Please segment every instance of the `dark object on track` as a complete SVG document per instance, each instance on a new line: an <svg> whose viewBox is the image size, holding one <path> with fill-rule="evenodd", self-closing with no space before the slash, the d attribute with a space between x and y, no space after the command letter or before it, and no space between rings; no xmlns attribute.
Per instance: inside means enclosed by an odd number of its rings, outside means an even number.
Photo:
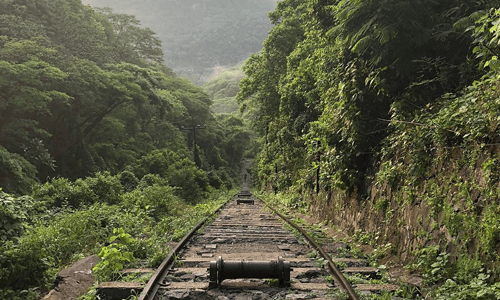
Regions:
<svg viewBox="0 0 500 300"><path fill-rule="evenodd" d="M237 204L245 204L254 205L254 199L242 199L238 198L237 200Z"/></svg>
<svg viewBox="0 0 500 300"><path fill-rule="evenodd" d="M247 190L243 190L238 193L238 197L251 197L252 195L253 194L249 191Z"/></svg>
<svg viewBox="0 0 500 300"><path fill-rule="evenodd" d="M290 272L291 270L289 261L284 261L282 257L279 257L278 261L224 261L220 255L217 261L211 261L209 270L210 272L210 278L209 287L219 287L223 280L228 279L248 278L269 279L278 279L280 287L290 286Z"/></svg>

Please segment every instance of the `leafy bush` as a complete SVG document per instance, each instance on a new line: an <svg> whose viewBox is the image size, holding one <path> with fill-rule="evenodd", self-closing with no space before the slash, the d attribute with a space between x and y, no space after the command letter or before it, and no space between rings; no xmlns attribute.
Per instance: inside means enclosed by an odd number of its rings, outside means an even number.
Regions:
<svg viewBox="0 0 500 300"><path fill-rule="evenodd" d="M146 259L148 266L153 268L158 267L168 254L170 250L170 248L164 244L168 241L165 235L155 235L147 239L137 239L135 243L131 247L133 251L135 257L142 259Z"/></svg>
<svg viewBox="0 0 500 300"><path fill-rule="evenodd" d="M70 205L74 207L78 207L82 203L90 202L88 195L82 194L81 187L71 182L65 178L53 178L48 182L42 185L38 185L33 188L33 194L34 199L45 204L48 208L57 207L61 207L64 205Z"/></svg>
<svg viewBox="0 0 500 300"><path fill-rule="evenodd" d="M170 168L170 173L168 177L169 182L172 186L177 187L176 194L191 203L195 203L201 200L207 195L209 185L207 176L205 172L195 167L193 162L187 159L183 159Z"/></svg>
<svg viewBox="0 0 500 300"><path fill-rule="evenodd" d="M157 224L156 229L167 237L169 241L178 241L204 217L210 214L216 204L217 203L212 203L212 205L206 204L198 204L193 207L187 206L183 212L177 216L168 216L164 218Z"/></svg>
<svg viewBox="0 0 500 300"><path fill-rule="evenodd" d="M460 284L455 281L457 280L449 279L435 291L435 299L438 300L452 299L457 300L493 300L500 299L500 282L489 284L488 280L490 276L489 274L480 273L478 276L465 284Z"/></svg>
<svg viewBox="0 0 500 300"><path fill-rule="evenodd" d="M424 248L418 251L417 256L417 262L411 266L422 271L422 276L425 283L429 285L441 282L445 279L448 278L451 272L451 268L449 258L450 254L445 252L439 252L439 246L435 245Z"/></svg>
<svg viewBox="0 0 500 300"><path fill-rule="evenodd" d="M120 196L123 192L123 188L119 179L117 176L111 176L109 172L105 172L103 173L99 172L93 177L89 177L84 180L83 186L87 185L87 188L91 190L93 194L93 198L91 203L98 203L96 202L111 204L115 204L119 202Z"/></svg>
<svg viewBox="0 0 500 300"><path fill-rule="evenodd" d="M118 203L123 192L123 188L117 176L112 176L107 172L102 173L98 172L94 177L88 177L84 180L80 179L72 182L65 178L55 178L45 184L35 186L33 190L33 197L37 200L45 203L48 208L55 207L62 207L66 205L75 208L81 207L83 205L90 205L98 202L112 204Z"/></svg>
<svg viewBox="0 0 500 300"><path fill-rule="evenodd" d="M93 269L93 271L100 281L104 281L115 280L119 271L123 269L125 265L132 263L134 259L133 253L129 249L129 247L135 240L121 228L115 228L113 231L113 235L109 239L109 245L103 247L99 253L100 260Z"/></svg>
<svg viewBox="0 0 500 300"><path fill-rule="evenodd" d="M16 240L24 233L25 226L24 222L28 219L28 215L33 205L33 198L26 196L20 197L16 197L0 191L0 241L4 242L8 240Z"/></svg>
<svg viewBox="0 0 500 300"><path fill-rule="evenodd" d="M163 185L168 185L168 183L167 179L160 177L160 175L154 174L145 174L141 179L138 184L137 189L142 190L150 186L156 185L165 186Z"/></svg>
<svg viewBox="0 0 500 300"><path fill-rule="evenodd" d="M129 192L135 189L139 183L139 181L133 172L126 170L119 174L119 179L121 184L126 192Z"/></svg>
<svg viewBox="0 0 500 300"><path fill-rule="evenodd" d="M5 192L19 194L27 194L31 191L31 187L38 182L36 175L37 173L36 168L20 155L8 151L4 147L0 146L0 186Z"/></svg>
<svg viewBox="0 0 500 300"><path fill-rule="evenodd" d="M175 188L168 186L163 186L156 184L151 185L141 190L137 189L122 196L122 205L125 207L134 211L145 211L150 216L158 220L167 215L178 215L180 210L184 205L180 199L174 194Z"/></svg>
<svg viewBox="0 0 500 300"><path fill-rule="evenodd" d="M40 223L34 223L33 228L20 237L18 243L10 242L0 244L0 286L9 287L16 290L22 290L34 286L45 286L51 283L55 274L54 270L71 262L76 253L90 253L111 233L111 229L120 227L133 234L139 235L142 231L144 224L149 218L142 213L124 213L121 207L98 203L80 211L70 211L56 215L55 219L49 221L47 225Z"/></svg>
<svg viewBox="0 0 500 300"><path fill-rule="evenodd" d="M157 150L140 159L134 169L134 173L143 176L147 174L154 174L158 175L162 178L166 179L171 186L178 187L175 194L192 203L195 203L201 200L206 194L209 186L207 174L195 166L194 162L170 150Z"/></svg>
<svg viewBox="0 0 500 300"><path fill-rule="evenodd" d="M221 188L224 182L221 179L216 172L212 171L209 171L207 174L208 179L208 183L213 187L217 189Z"/></svg>
<svg viewBox="0 0 500 300"><path fill-rule="evenodd" d="M47 281L46 271L50 268L47 256L42 245L36 237L27 239L23 237L16 245L13 241L8 241L0 245L0 286L5 287L6 290L22 290L32 286L44 286Z"/></svg>

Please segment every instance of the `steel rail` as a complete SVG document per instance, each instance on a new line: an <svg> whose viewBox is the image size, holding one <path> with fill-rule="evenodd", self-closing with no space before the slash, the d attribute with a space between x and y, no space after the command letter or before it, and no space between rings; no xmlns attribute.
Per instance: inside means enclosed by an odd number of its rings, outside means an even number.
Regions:
<svg viewBox="0 0 500 300"><path fill-rule="evenodd" d="M259 199L270 209L277 215L291 226L300 232L307 240L319 253L328 263L328 267L332 275L335 279L340 285L343 290L348 294L351 300L359 300L359 299L354 290L344 276L340 270L334 263L331 259L329 255L308 235L306 231L297 225L279 212L265 201Z"/></svg>
<svg viewBox="0 0 500 300"><path fill-rule="evenodd" d="M224 208L225 205L234 199L235 195L232 198L225 202L221 205L213 212L202 220L178 243L174 249L172 249L167 257L157 269L144 288L138 298L138 300L153 300L158 290L161 285L161 281L166 277L167 273L181 249L184 247L187 242L194 234L197 231L204 225L207 220Z"/></svg>

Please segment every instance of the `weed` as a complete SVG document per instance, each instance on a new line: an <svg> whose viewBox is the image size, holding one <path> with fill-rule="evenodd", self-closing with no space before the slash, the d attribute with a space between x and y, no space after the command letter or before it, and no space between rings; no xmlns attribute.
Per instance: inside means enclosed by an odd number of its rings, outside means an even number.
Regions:
<svg viewBox="0 0 500 300"><path fill-rule="evenodd" d="M486 273L482 273L466 284L458 284L454 279L449 279L433 293L436 297L433 299L440 300L450 299L461 300L475 299L482 300L492 300L500 298L500 282L489 284L488 281L490 274Z"/></svg>
<svg viewBox="0 0 500 300"><path fill-rule="evenodd" d="M319 256L317 255L319 255L317 250L313 250L307 254L308 259L309 258L314 258Z"/></svg>
<svg viewBox="0 0 500 300"><path fill-rule="evenodd" d="M113 230L114 235L109 238L109 245L103 247L99 254L100 260L93 269L93 271L97 278L102 281L113 280L117 277L119 271L123 269L125 265L132 263L134 259L133 253L129 249L129 245L133 243L133 240L129 234L125 233L123 229L119 228Z"/></svg>
<svg viewBox="0 0 500 300"><path fill-rule="evenodd" d="M342 268L346 268L347 266L348 265L344 262L340 261L333 261L336 266L342 269Z"/></svg>
<svg viewBox="0 0 500 300"><path fill-rule="evenodd" d="M392 300L393 298L393 296L391 292L386 291L382 291L380 294L376 294L372 293L372 294L361 295L360 300Z"/></svg>
<svg viewBox="0 0 500 300"><path fill-rule="evenodd" d="M373 262L374 262L390 254L393 250L393 246L390 242L386 244L376 248L372 252L369 256L369 260Z"/></svg>
<svg viewBox="0 0 500 300"><path fill-rule="evenodd" d="M315 263L318 268L322 268L328 264L327 260L321 257L315 260Z"/></svg>
<svg viewBox="0 0 500 300"><path fill-rule="evenodd" d="M339 247L337 250L337 257L351 257L352 255L350 250L344 247Z"/></svg>
<svg viewBox="0 0 500 300"><path fill-rule="evenodd" d="M360 258L364 257L364 254L360 247L362 246L359 244L351 244L351 248L350 250L352 257L356 258Z"/></svg>
<svg viewBox="0 0 500 300"><path fill-rule="evenodd" d="M422 271L422 275L425 284L430 285L441 282L446 278L448 278L448 274L451 270L450 269L450 265L449 258L450 254L445 252L439 252L439 245L431 246L422 249L417 252L417 262L409 267L415 270L417 269Z"/></svg>
<svg viewBox="0 0 500 300"><path fill-rule="evenodd" d="M332 298L340 300L346 300L350 299L350 298L346 292L342 291L337 287L335 287L329 290L329 296Z"/></svg>
<svg viewBox="0 0 500 300"><path fill-rule="evenodd" d="M264 284L265 284L270 287L275 287L279 286L279 280L277 279L264 279Z"/></svg>
<svg viewBox="0 0 500 300"><path fill-rule="evenodd" d="M400 284L400 288L395 292L395 296L397 296L406 299L420 299L421 297L421 291L419 287L417 286L410 285L406 284Z"/></svg>
<svg viewBox="0 0 500 300"><path fill-rule="evenodd" d="M359 243L364 244L366 245L371 243L373 239L373 238L372 234L363 232L361 229L357 229L359 230L355 230L354 234L352 235L352 239L359 242Z"/></svg>

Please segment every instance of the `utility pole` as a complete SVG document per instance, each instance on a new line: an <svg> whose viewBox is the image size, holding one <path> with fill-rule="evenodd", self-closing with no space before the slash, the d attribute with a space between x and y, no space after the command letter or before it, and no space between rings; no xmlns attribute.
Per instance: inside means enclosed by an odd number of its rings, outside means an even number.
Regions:
<svg viewBox="0 0 500 300"><path fill-rule="evenodd" d="M194 126L193 118L191 118L192 126L193 127L187 127L181 126L180 130L192 130L193 132L193 150L194 160L197 166L197 167L201 167L201 161L198 161L197 149L196 145L196 130L205 129L206 129L206 125L203 126L199 125Z"/></svg>
<svg viewBox="0 0 500 300"><path fill-rule="evenodd" d="M316 175L316 194L319 194L320 184L319 185L320 177L320 165L321 161L320 146L321 145L320 141L317 141L316 148L316 158L317 162Z"/></svg>

